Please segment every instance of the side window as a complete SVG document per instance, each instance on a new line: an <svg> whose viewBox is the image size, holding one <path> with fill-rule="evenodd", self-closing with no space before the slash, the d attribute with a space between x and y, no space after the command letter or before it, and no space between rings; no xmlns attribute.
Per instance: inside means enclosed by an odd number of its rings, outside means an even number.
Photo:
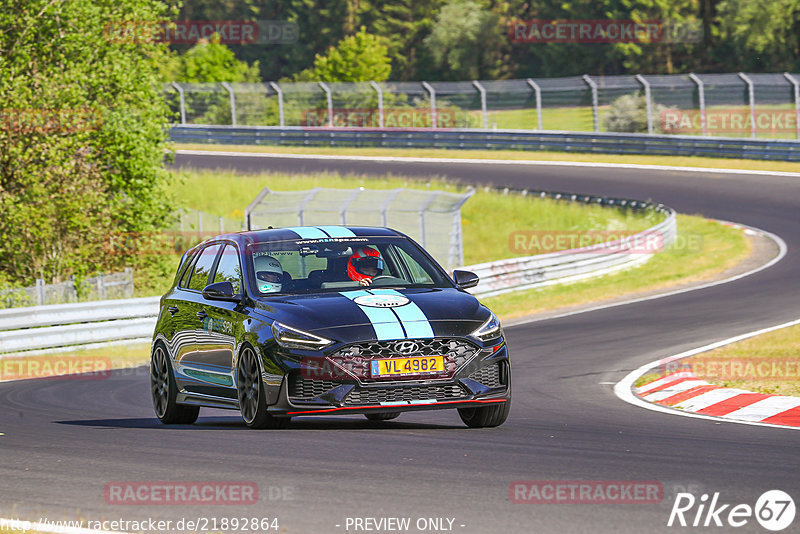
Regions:
<svg viewBox="0 0 800 534"><path fill-rule="evenodd" d="M214 278L214 283L223 282L227 281L232 283L235 293L241 293L242 281L242 272L239 259L238 252L235 246L229 244L224 249L216 270Z"/></svg>
<svg viewBox="0 0 800 534"><path fill-rule="evenodd" d="M411 257L407 252L399 247L392 247L397 251L409 270L415 284L432 284L433 281L428 273L420 266L418 262Z"/></svg>
<svg viewBox="0 0 800 534"><path fill-rule="evenodd" d="M202 291L208 283L208 279L215 259L220 247L218 244L207 247L202 251L193 268L188 285L188 289Z"/></svg>
<svg viewBox="0 0 800 534"><path fill-rule="evenodd" d="M191 258L188 259L189 266L184 269L179 285L180 288L187 288L188 284L194 264L196 261L198 254L194 254Z"/></svg>

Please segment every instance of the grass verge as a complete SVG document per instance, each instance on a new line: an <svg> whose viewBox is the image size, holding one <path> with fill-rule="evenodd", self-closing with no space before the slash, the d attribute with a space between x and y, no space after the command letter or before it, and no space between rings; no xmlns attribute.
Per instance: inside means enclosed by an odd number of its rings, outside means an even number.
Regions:
<svg viewBox="0 0 800 534"><path fill-rule="evenodd" d="M800 163L775 161L702 157L673 156L624 155L512 150L462 150L406 148L402 149L382 148L357 148L284 146L264 145L174 144L175 149L190 150L223 151L261 153L310 154L354 156L408 157L470 159L529 160L555 162L617 163L622 164L657 165L762 171L787 172L800 172Z"/></svg>
<svg viewBox="0 0 800 534"><path fill-rule="evenodd" d="M681 364L691 369L695 375L714 384L726 387L738 388L761 393L800 396L800 325L795 325L751 338L681 360Z"/></svg>
<svg viewBox="0 0 800 534"><path fill-rule="evenodd" d="M485 298L483 302L504 319L509 319L580 304L592 303L636 293L662 289L682 284L712 279L716 275L734 266L749 255L752 247L740 230L698 216L678 215L678 235L674 244L668 249L656 255L643 265L618 273L577 282Z"/></svg>

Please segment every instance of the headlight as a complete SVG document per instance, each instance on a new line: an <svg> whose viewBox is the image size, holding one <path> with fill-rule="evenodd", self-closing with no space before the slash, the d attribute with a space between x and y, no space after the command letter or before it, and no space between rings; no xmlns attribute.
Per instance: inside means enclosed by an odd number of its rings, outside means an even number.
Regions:
<svg viewBox="0 0 800 534"><path fill-rule="evenodd" d="M501 328L499 319L492 312L490 316L477 330L475 330L471 335L484 342L499 338L501 335Z"/></svg>
<svg viewBox="0 0 800 534"><path fill-rule="evenodd" d="M296 348L306 350L320 350L332 344L331 340L294 328L288 326L275 321L272 325L272 329L273 335L276 341L281 347L288 348Z"/></svg>

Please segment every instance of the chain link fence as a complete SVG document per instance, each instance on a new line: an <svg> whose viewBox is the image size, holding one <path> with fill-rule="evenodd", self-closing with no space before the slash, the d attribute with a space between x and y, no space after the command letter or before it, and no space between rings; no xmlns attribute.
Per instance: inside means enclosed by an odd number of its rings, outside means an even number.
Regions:
<svg viewBox="0 0 800 534"><path fill-rule="evenodd" d="M601 77L588 75L558 78L451 82L380 82L334 83L312 82L282 83L172 83L164 86L177 123L201 125L330 127L335 128L450 128L670 134L779 139L800 139L800 74L782 73L762 74L728 73L722 74L635 75Z"/></svg>
<svg viewBox="0 0 800 534"><path fill-rule="evenodd" d="M35 285L30 287L0 290L0 308L7 308L23 306L32 306L69 303L73 302L132 298L134 294L133 270L127 267L124 272L93 276L85 278L78 283L72 278L64 282L55 284L47 284L41 279L36 279Z"/></svg>

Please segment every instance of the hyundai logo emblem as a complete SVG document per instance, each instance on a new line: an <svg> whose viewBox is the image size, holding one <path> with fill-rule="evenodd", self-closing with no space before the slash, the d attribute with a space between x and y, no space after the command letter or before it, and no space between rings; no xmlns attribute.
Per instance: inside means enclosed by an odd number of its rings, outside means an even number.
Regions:
<svg viewBox="0 0 800 534"><path fill-rule="evenodd" d="M402 341L395 344L394 347L397 352L403 354L411 354L421 351L418 343L411 341Z"/></svg>

